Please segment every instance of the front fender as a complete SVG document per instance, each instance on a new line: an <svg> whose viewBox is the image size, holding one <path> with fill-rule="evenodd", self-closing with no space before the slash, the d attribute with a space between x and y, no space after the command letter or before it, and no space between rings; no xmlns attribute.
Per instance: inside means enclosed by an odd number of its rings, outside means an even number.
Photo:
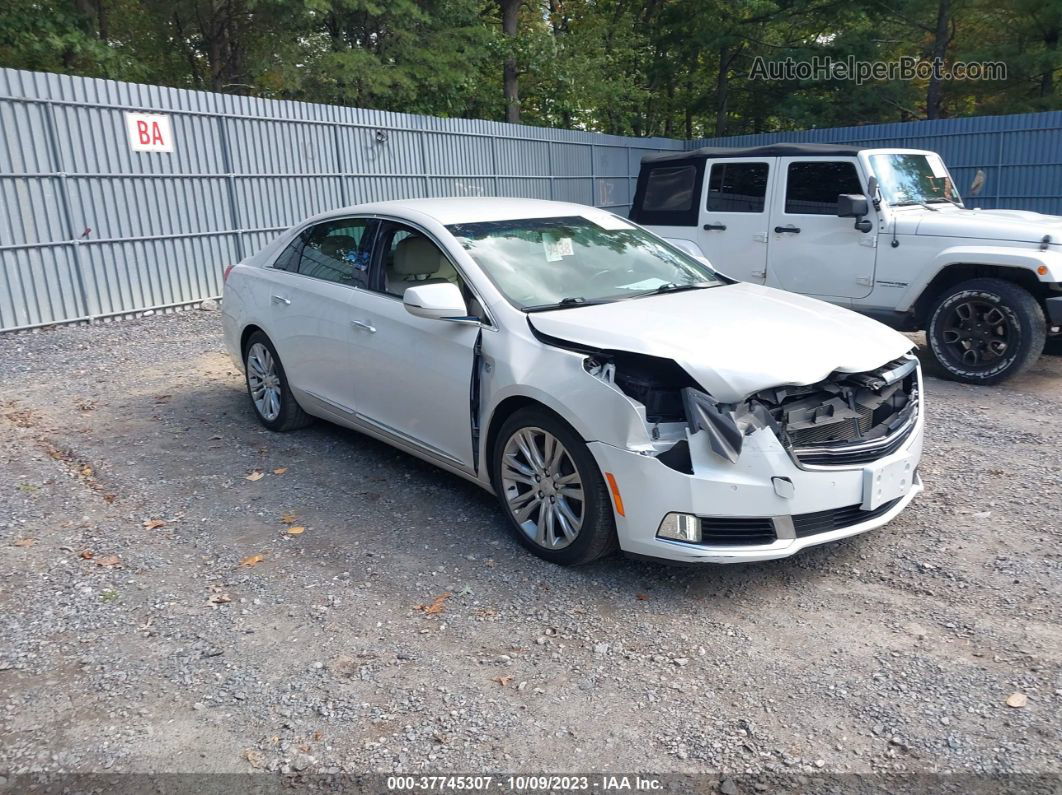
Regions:
<svg viewBox="0 0 1062 795"><path fill-rule="evenodd" d="M1043 283L1062 283L1062 252L1018 248L970 245L949 247L939 252L916 281L911 281L896 309L900 311L909 311L932 280L948 266L957 264L998 266L1030 271ZM1041 267L1046 269L1045 273L1038 272Z"/></svg>

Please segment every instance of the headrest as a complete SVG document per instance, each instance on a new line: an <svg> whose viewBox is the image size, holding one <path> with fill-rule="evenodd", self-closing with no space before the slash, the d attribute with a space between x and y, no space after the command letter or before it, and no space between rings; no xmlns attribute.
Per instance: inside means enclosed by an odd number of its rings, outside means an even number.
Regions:
<svg viewBox="0 0 1062 795"><path fill-rule="evenodd" d="M358 246L357 242L353 237L345 235L336 235L324 238L320 244L320 250L323 254L336 259L341 259L343 255L352 250L356 250Z"/></svg>
<svg viewBox="0 0 1062 795"><path fill-rule="evenodd" d="M433 274L440 270L448 261L438 248L427 238L420 236L412 236L401 240L395 250L393 262L393 269L396 274L402 276L421 276Z"/></svg>

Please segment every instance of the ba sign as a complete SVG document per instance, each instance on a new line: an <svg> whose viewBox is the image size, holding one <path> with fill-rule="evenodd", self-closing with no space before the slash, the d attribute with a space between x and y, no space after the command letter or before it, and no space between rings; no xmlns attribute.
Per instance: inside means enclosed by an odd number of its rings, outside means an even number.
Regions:
<svg viewBox="0 0 1062 795"><path fill-rule="evenodd" d="M172 152L174 141L169 116L160 114L126 113L127 128L130 145L133 151L160 152Z"/></svg>

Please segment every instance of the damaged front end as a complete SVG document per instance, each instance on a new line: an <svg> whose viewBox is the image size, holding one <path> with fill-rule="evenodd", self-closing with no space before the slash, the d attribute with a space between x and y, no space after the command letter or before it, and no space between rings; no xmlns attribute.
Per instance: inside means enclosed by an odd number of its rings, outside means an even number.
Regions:
<svg viewBox="0 0 1062 795"><path fill-rule="evenodd" d="M673 360L609 351L592 353L583 363L588 372L611 384L643 407L652 438L657 441L657 459L673 469L692 474L688 439L700 433L713 453L732 463L737 463L747 435L769 428L801 468L860 466L899 450L916 425L919 407L919 384L916 358L910 353L871 371L856 373L834 372L823 381L808 385L775 387L758 392L739 404L718 402L709 395Z"/></svg>
<svg viewBox="0 0 1062 795"><path fill-rule="evenodd" d="M856 373L833 373L825 380L813 385L780 387L762 391L751 397L748 402L763 406L781 432L780 439L798 464L804 467L864 465L890 454L901 447L917 423L920 399L917 360L913 355L907 355L868 372Z"/></svg>

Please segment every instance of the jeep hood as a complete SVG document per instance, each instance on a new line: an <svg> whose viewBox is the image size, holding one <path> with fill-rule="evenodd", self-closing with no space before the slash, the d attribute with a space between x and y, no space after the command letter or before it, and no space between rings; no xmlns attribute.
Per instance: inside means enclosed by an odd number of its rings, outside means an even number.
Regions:
<svg viewBox="0 0 1062 795"><path fill-rule="evenodd" d="M642 297L611 303L529 314L531 328L556 340L601 350L625 351L672 359L719 402L737 402L762 389L784 385L804 385L819 382L835 371L860 372L874 369L912 350L912 341L876 321L828 303L771 288L746 283Z"/></svg>
<svg viewBox="0 0 1062 795"><path fill-rule="evenodd" d="M915 234L923 236L970 238L1039 244L1045 235L1050 235L1053 243L1062 244L1062 217L1041 214L1028 211L999 209L995 210L977 209L967 210L949 207L943 207L936 212L924 211L920 213Z"/></svg>

